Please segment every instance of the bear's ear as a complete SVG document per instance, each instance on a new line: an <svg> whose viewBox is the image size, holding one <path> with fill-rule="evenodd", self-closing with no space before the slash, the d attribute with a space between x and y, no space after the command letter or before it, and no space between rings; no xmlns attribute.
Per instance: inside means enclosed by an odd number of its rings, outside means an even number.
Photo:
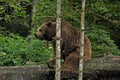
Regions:
<svg viewBox="0 0 120 80"><path fill-rule="evenodd" d="M51 27L52 21L48 21L46 24L49 28L50 25Z"/></svg>

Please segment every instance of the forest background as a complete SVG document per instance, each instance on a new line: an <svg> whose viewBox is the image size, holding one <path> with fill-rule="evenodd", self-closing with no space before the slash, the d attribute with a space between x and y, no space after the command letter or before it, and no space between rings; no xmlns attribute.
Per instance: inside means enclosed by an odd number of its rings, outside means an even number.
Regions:
<svg viewBox="0 0 120 80"><path fill-rule="evenodd" d="M42 41L38 40L34 37L34 34L37 28L44 22L50 20L55 21L56 19L56 0L0 0L0 66L7 66L26 65L37 64L46 63L51 57L52 59L52 49L51 44L46 45L46 41ZM120 55L120 5L120 1L118 0L87 0L86 3L86 11L85 34L89 37L92 44L92 57L102 57L109 54L118 55ZM62 0L62 20L70 22L76 29L80 30L80 23L81 5L81 1L75 0Z"/></svg>

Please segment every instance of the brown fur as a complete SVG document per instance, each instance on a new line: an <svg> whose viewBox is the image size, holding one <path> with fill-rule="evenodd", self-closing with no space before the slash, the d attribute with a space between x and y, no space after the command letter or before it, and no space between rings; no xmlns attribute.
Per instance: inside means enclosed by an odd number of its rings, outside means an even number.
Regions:
<svg viewBox="0 0 120 80"><path fill-rule="evenodd" d="M80 49L79 44L80 46L80 32L79 32L74 28L73 27L69 22L62 22L61 25L61 30L62 28L61 33L62 31L61 40L61 58L65 59L64 60L64 63L62 75L64 75L64 76L68 75L68 72L73 70L77 69L79 60L79 55ZM35 35L38 38L42 40L43 39L47 40L52 42L52 44L54 52L54 56L53 60L50 61L49 66L51 68L55 67L53 66L55 63L56 46L56 40L55 42L56 36L55 38L56 32L56 22L49 21L47 22L46 22L39 27ZM84 42L85 40L84 57L84 61L88 61L91 57L91 44L87 36L83 37L85 38Z"/></svg>

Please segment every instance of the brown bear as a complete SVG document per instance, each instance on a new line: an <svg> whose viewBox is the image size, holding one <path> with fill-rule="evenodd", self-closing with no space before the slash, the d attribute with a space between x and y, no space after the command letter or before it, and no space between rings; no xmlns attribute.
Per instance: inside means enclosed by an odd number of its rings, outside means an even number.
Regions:
<svg viewBox="0 0 120 80"><path fill-rule="evenodd" d="M69 74L69 72L78 68L79 59L80 45L80 32L75 29L69 22L65 21L64 21L62 22L61 23L61 58L64 59L64 63L63 67L62 76L67 77ZM50 61L48 65L49 65L50 68L54 68L55 63L56 45L56 22L49 21L44 23L37 29L37 31L35 35L38 39L43 40L51 41L53 48L54 54L53 52L54 56L53 60ZM84 36L85 45L84 48L85 46L84 51L84 61L88 61L91 57L91 44L87 36Z"/></svg>

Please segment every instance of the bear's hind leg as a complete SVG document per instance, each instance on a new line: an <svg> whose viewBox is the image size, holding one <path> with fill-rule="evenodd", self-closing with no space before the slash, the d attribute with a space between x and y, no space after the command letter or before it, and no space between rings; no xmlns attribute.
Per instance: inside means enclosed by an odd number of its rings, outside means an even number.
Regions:
<svg viewBox="0 0 120 80"><path fill-rule="evenodd" d="M78 63L79 57L76 51L71 53L66 57L64 64L61 75L62 75L62 78L67 78L71 76L73 72L74 74L77 68L78 70Z"/></svg>

